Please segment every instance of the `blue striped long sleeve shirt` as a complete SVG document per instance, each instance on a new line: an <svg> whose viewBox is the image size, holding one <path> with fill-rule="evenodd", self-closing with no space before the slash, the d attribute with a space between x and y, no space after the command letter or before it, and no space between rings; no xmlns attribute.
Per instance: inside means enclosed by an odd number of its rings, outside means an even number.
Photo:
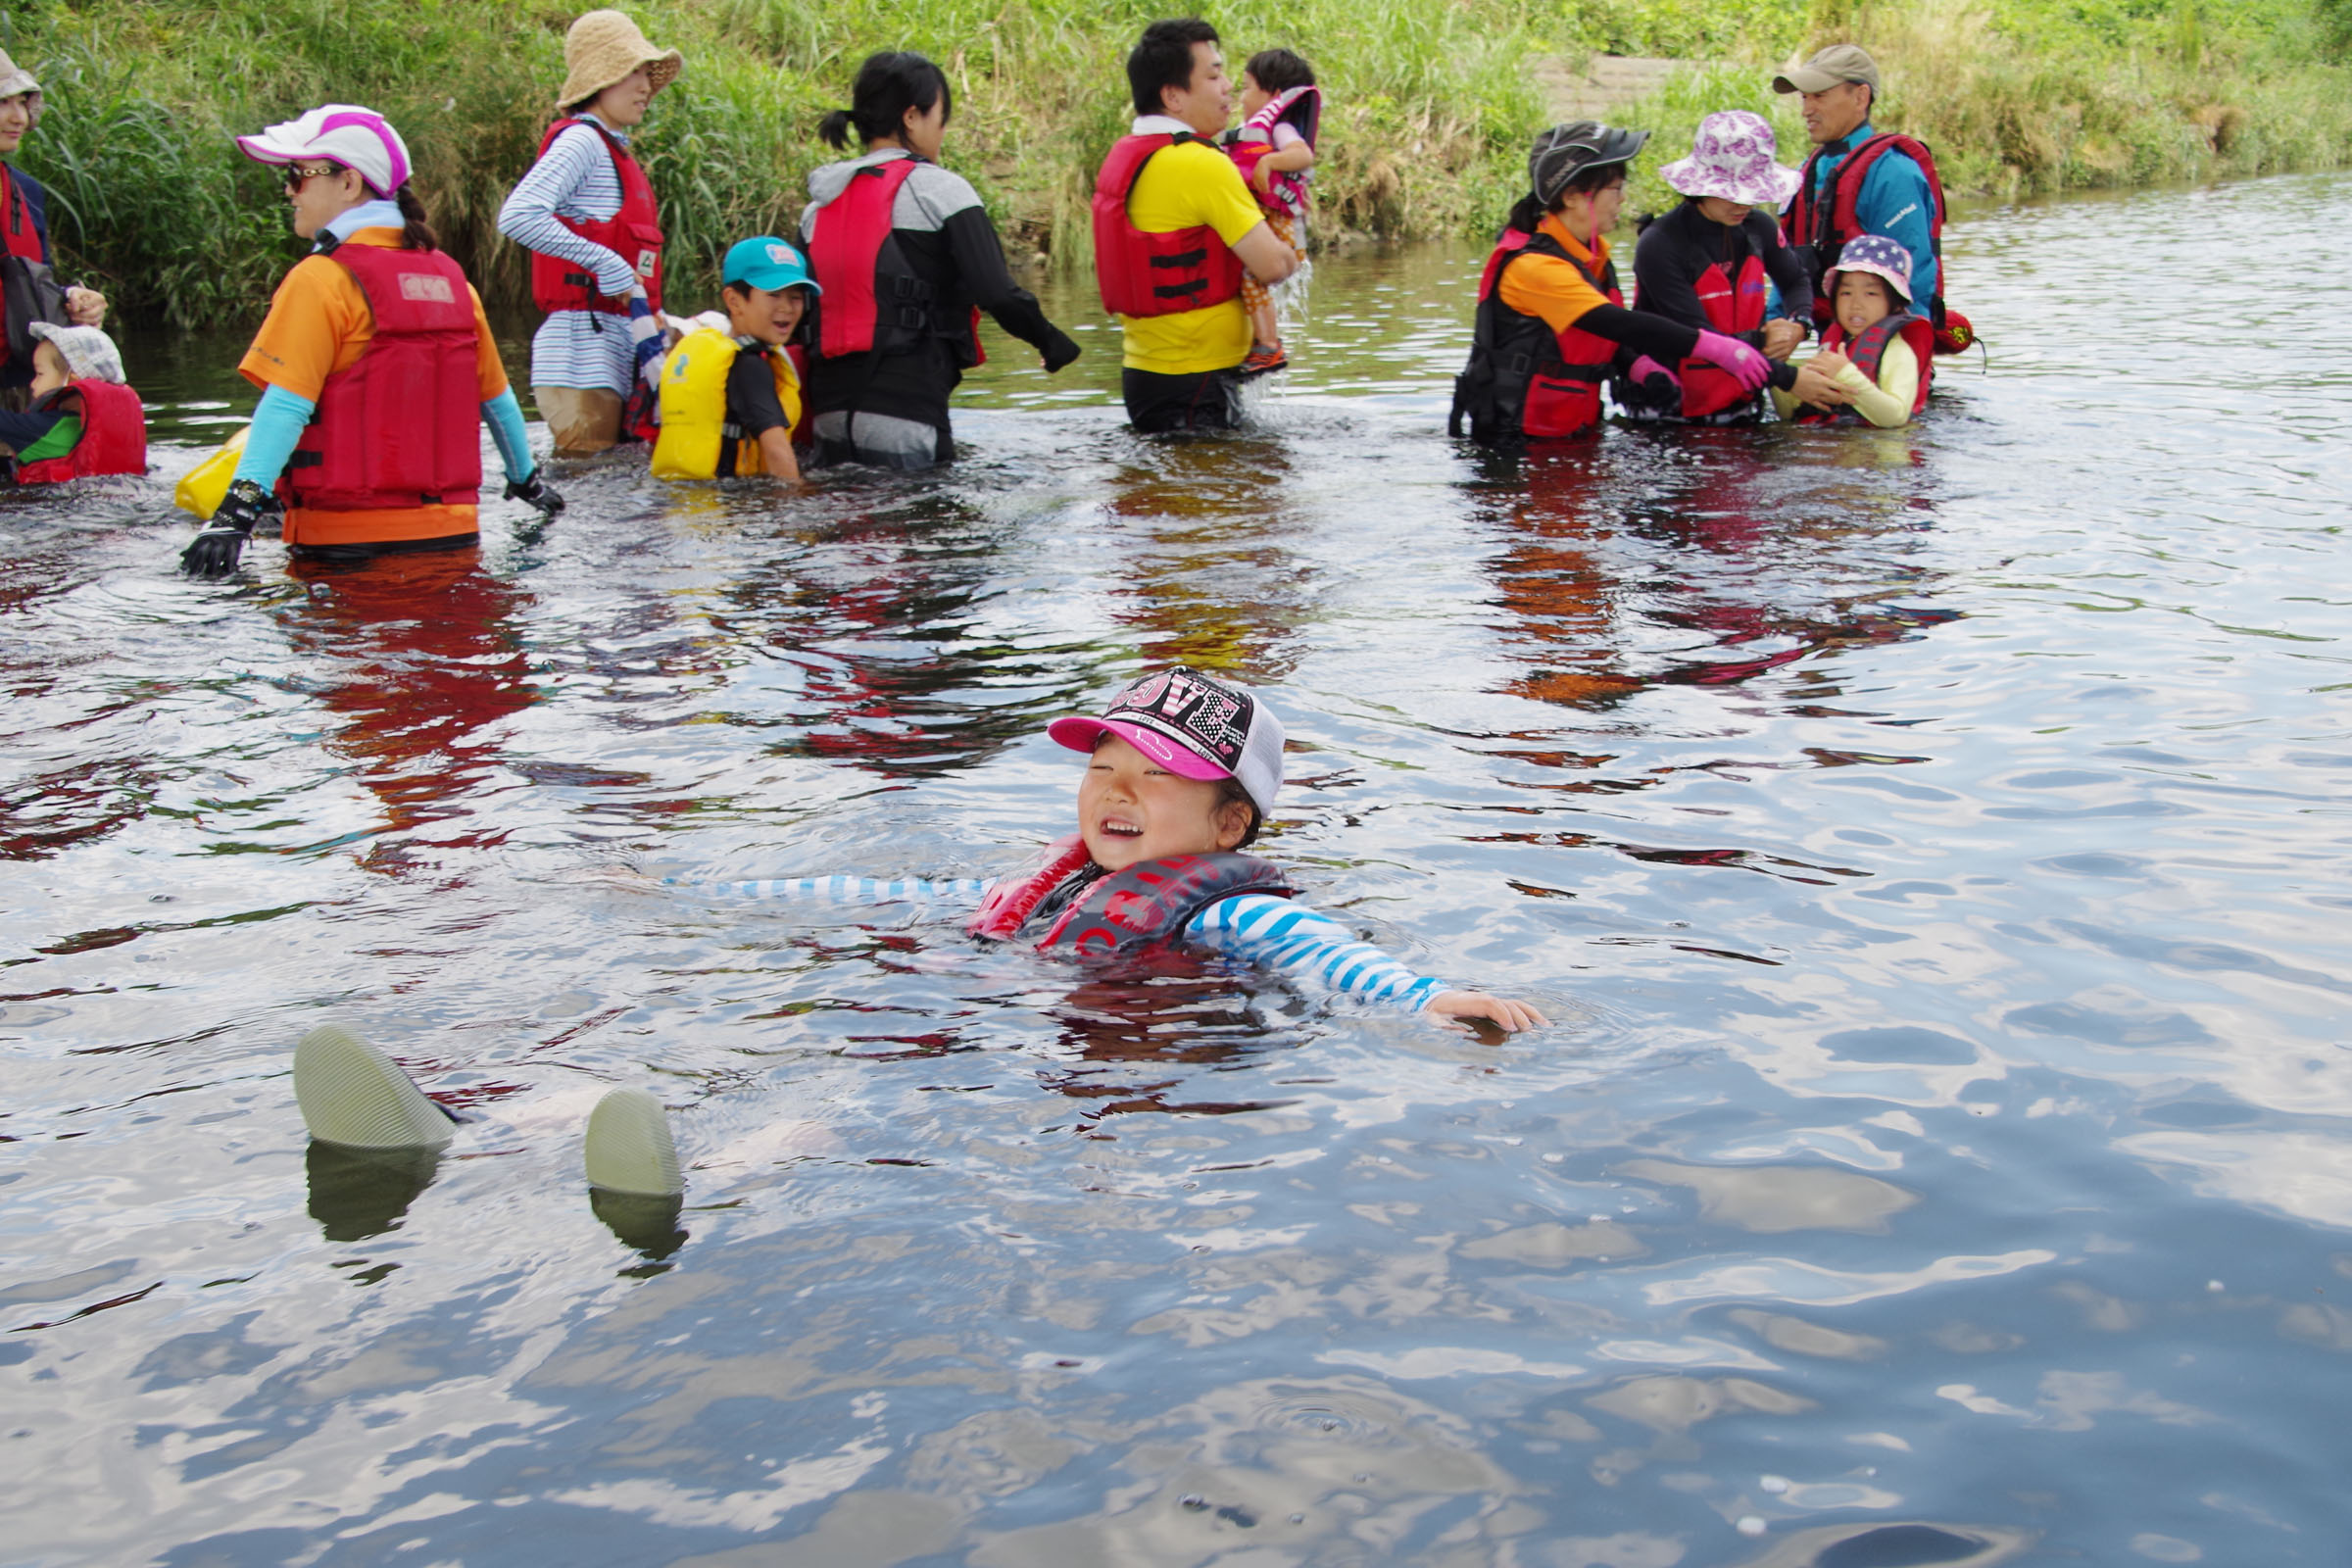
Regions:
<svg viewBox="0 0 2352 1568"><path fill-rule="evenodd" d="M1441 979L1417 974L1381 950L1358 940L1336 920L1293 900L1261 894L1242 894L1215 902L1189 917L1183 937L1203 947L1358 998L1416 1012L1447 986ZM977 879L877 879L830 876L697 884L710 893L763 899L817 899L835 903L874 905L909 903L976 910L995 883Z"/></svg>
<svg viewBox="0 0 2352 1568"><path fill-rule="evenodd" d="M631 262L609 248L580 236L557 220L559 216L584 220L612 219L622 207L622 189L609 151L582 115L580 127L560 133L511 192L497 217L500 233L520 246L574 263L596 276L599 291L618 298L641 288ZM629 334L616 318L591 310L550 312L532 338L531 385L606 389L626 395L634 379L635 350ZM626 144L626 135L614 130L614 137Z"/></svg>

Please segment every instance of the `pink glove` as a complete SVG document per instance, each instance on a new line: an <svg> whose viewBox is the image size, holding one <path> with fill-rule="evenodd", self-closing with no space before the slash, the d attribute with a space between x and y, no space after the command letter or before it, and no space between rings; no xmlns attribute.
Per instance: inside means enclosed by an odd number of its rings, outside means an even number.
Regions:
<svg viewBox="0 0 2352 1568"><path fill-rule="evenodd" d="M1702 328L1698 333L1693 355L1734 375L1744 391L1753 392L1765 385L1771 374L1771 364L1760 351L1735 338Z"/></svg>
<svg viewBox="0 0 2352 1568"><path fill-rule="evenodd" d="M1673 371L1649 356L1644 355L1637 358L1631 368L1631 378L1638 385L1648 387L1655 378L1662 377L1674 388L1679 391L1681 387L1680 379Z"/></svg>

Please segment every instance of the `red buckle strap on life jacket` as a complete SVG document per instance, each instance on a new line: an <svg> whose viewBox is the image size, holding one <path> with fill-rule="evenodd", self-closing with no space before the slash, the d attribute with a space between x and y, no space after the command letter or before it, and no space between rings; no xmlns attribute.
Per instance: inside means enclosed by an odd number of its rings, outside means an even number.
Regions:
<svg viewBox="0 0 2352 1568"><path fill-rule="evenodd" d="M1121 956L1174 938L1200 909L1245 892L1289 897L1293 891L1280 868L1257 858L1232 853L1169 856L1141 863L1103 877L1060 914L1039 944L1041 949L1092 959Z"/></svg>
<svg viewBox="0 0 2352 1568"><path fill-rule="evenodd" d="M12 168L0 162L0 187L5 193L4 219L0 219L0 238L4 238L6 253L37 264L45 260L43 236L30 218L29 205L24 199Z"/></svg>
<svg viewBox="0 0 2352 1568"><path fill-rule="evenodd" d="M1099 173L1092 202L1092 223L1099 287L1104 308L1115 315L1149 318L1206 308L1239 297L1243 265L1213 227L1205 224L1168 232L1146 232L1135 225L1128 206L1134 187L1150 158L1177 142L1199 140L1191 135L1164 132L1122 137L1114 143Z"/></svg>
<svg viewBox="0 0 2352 1568"><path fill-rule="evenodd" d="M54 483L84 476L146 473L146 431L142 402L131 388L118 383L94 380L75 380L41 401L52 408L70 399L79 400L83 433L70 453L19 466L14 477L21 484Z"/></svg>
<svg viewBox="0 0 2352 1568"><path fill-rule="evenodd" d="M820 287L818 354L830 358L869 352L878 345L918 336L931 329L931 288L906 268L892 241L896 196L921 160L906 156L854 170L842 192L817 210L809 236L809 261L812 275Z"/></svg>
<svg viewBox="0 0 2352 1568"><path fill-rule="evenodd" d="M1728 336L1741 336L1762 326L1767 299L1767 274L1760 259L1751 253L1744 259L1735 278L1721 262L1709 265L1694 281L1698 302L1713 330ZM1678 372L1683 386L1682 413L1686 418L1701 418L1755 401L1758 394L1742 388L1735 375L1693 356L1681 362Z"/></svg>
<svg viewBox="0 0 2352 1568"><path fill-rule="evenodd" d="M293 506L323 511L374 511L477 503L480 480L478 340L472 298L463 270L444 253L345 243L329 253L362 289L372 318L372 337L355 365L328 377L282 480Z"/></svg>
<svg viewBox="0 0 2352 1568"><path fill-rule="evenodd" d="M627 149L599 123L590 119L568 118L553 123L543 136L537 156L543 158L557 137L576 125L584 125L600 138L612 160L622 192L621 206L612 219L581 220L556 214L556 220L577 236L613 251L631 265L656 311L662 307L663 234L654 193L644 171ZM533 251L530 270L533 303L544 312L584 309L612 315L627 315L626 297L602 296L593 273L582 270L576 262Z"/></svg>
<svg viewBox="0 0 2352 1568"><path fill-rule="evenodd" d="M966 926L968 935L993 940L1008 940L1016 935L1043 900L1055 888L1092 862L1081 837L1074 834L1051 843L1028 870L997 880L985 897L980 910Z"/></svg>
<svg viewBox="0 0 2352 1568"><path fill-rule="evenodd" d="M1849 342L1841 325L1833 322L1822 335L1822 349L1842 351L1862 373L1876 384L1886 346L1898 333L1914 352L1919 367L1919 380L1912 409L1914 416L1926 406L1931 388L1936 330L1926 318L1898 312L1882 318ZM1844 406L1831 411L1805 404L1794 416L1794 422L1813 424L1865 422L1857 412Z"/></svg>

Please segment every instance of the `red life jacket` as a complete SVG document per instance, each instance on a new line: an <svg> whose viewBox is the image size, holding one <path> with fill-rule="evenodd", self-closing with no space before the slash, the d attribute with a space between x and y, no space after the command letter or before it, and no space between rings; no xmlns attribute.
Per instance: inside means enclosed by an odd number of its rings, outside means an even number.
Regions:
<svg viewBox="0 0 2352 1568"><path fill-rule="evenodd" d="M1174 938L1198 911L1226 898L1255 892L1287 897L1293 892L1280 868L1258 858L1231 853L1164 857L1102 876L1071 902L1038 941L1039 948L1090 958L1123 955ZM1004 879L995 886L967 929L971 935L1002 941L1015 937L1045 898L1092 863L1081 839L1075 834L1049 846L1037 867L1028 874Z"/></svg>
<svg viewBox="0 0 2352 1568"><path fill-rule="evenodd" d="M43 398L34 408L42 411L70 399L78 399L83 431L75 446L65 455L19 466L14 474L18 484L51 483L92 475L142 474L146 471L146 431L142 402L131 388L116 382L77 379Z"/></svg>
<svg viewBox="0 0 2352 1568"><path fill-rule="evenodd" d="M365 512L477 503L481 474L477 330L471 294L463 270L444 253L345 242L328 254L353 276L368 302L373 334L356 364L329 376L280 483L293 508L326 512Z"/></svg>
<svg viewBox="0 0 2352 1568"><path fill-rule="evenodd" d="M1823 333L1822 348L1840 350L1872 382L1876 383L1886 346L1899 333L1918 360L1919 382L1911 412L1915 416L1927 404L1932 382L1935 330L1926 318L1898 312L1881 318L1850 343L1841 325L1834 321ZM1793 417L1796 423L1818 424L1865 422L1861 415L1849 407L1827 410L1803 404Z"/></svg>
<svg viewBox="0 0 2352 1568"><path fill-rule="evenodd" d="M1318 139L1321 103L1319 88L1311 83L1277 93L1232 134L1225 148L1264 212L1285 217L1303 212L1307 199L1310 171L1275 171L1266 191L1260 192L1250 177L1258 162L1274 150L1273 133L1275 125L1289 122L1313 149Z"/></svg>
<svg viewBox="0 0 2352 1568"><path fill-rule="evenodd" d="M1695 281L1696 296L1712 329L1727 336L1739 336L1762 327L1767 298L1766 272L1760 259L1751 252L1742 263L1735 279L1720 261L1707 267ZM1744 390L1731 373L1695 357L1682 361L1678 371L1683 387L1682 415L1689 418L1701 418L1756 400L1757 394Z"/></svg>
<svg viewBox="0 0 2352 1568"><path fill-rule="evenodd" d="M1803 164L1798 191L1782 219L1786 244L1809 247L1815 286L1814 315L1818 323L1834 320L1834 306L1825 291L1844 243L1863 232L1856 216L1859 195L1870 168L1889 151L1909 156L1925 173L1933 200L1930 215L1931 246L1937 260L1940 286L1941 236L1946 211L1944 192L1930 150L1924 143L1899 132L1880 132L1849 150L1834 173L1828 201L1815 191L1815 171L1824 154L1818 148ZM1940 292L1928 300L1930 319L1940 326L1944 313Z"/></svg>
<svg viewBox="0 0 2352 1568"><path fill-rule="evenodd" d="M593 119L569 118L554 122L543 136L538 156L543 157L556 138L575 125L585 125L604 142L621 187L622 203L613 218L599 220L577 220L558 215L556 220L580 237L613 251L633 267L655 310L662 306L663 237L654 193L641 166L621 143ZM595 276L571 261L535 251L531 258L531 285L534 304L544 312L584 309L614 315L627 314L626 298L600 295Z"/></svg>
<svg viewBox="0 0 2352 1568"><path fill-rule="evenodd" d="M841 193L817 209L810 228L808 246L810 271L823 293L816 303L819 357L836 358L870 352L904 353L931 335L948 336L969 331L966 357L971 365L986 363L978 334L979 310L973 307L967 323L937 320L935 288L909 266L894 235L897 193L924 160L910 156L857 168Z"/></svg>
<svg viewBox="0 0 2352 1568"><path fill-rule="evenodd" d="M1206 308L1239 297L1244 269L1240 261L1212 226L1204 224L1168 232L1146 232L1135 225L1128 208L1133 189L1150 158L1173 144L1200 139L1188 133L1155 133L1124 136L1114 143L1099 173L1092 202L1092 222L1099 288L1106 311L1127 317L1149 318Z"/></svg>
<svg viewBox="0 0 2352 1568"><path fill-rule="evenodd" d="M1467 416L1471 439L1483 445L1570 436L1597 424L1602 416L1601 385L1611 371L1619 345L1579 327L1556 333L1540 318L1514 312L1501 300L1500 285L1505 269L1524 255L1544 255L1566 261L1613 305L1623 305L1613 262L1604 262L1598 273L1550 236L1507 227L1486 266L1480 281L1472 350L1465 370L1457 377L1447 432L1458 437Z"/></svg>

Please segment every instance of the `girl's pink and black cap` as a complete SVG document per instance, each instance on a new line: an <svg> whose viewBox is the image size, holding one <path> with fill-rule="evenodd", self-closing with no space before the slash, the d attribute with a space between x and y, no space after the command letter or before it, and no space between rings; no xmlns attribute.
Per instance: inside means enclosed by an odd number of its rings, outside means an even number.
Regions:
<svg viewBox="0 0 2352 1568"><path fill-rule="evenodd" d="M1091 753L1105 733L1127 741L1158 765L1182 777L1202 781L1235 778L1262 815L1270 814L1281 782L1285 734L1281 722L1245 688L1181 665L1132 681L1100 716L1066 716L1049 725L1050 738L1067 749Z"/></svg>

